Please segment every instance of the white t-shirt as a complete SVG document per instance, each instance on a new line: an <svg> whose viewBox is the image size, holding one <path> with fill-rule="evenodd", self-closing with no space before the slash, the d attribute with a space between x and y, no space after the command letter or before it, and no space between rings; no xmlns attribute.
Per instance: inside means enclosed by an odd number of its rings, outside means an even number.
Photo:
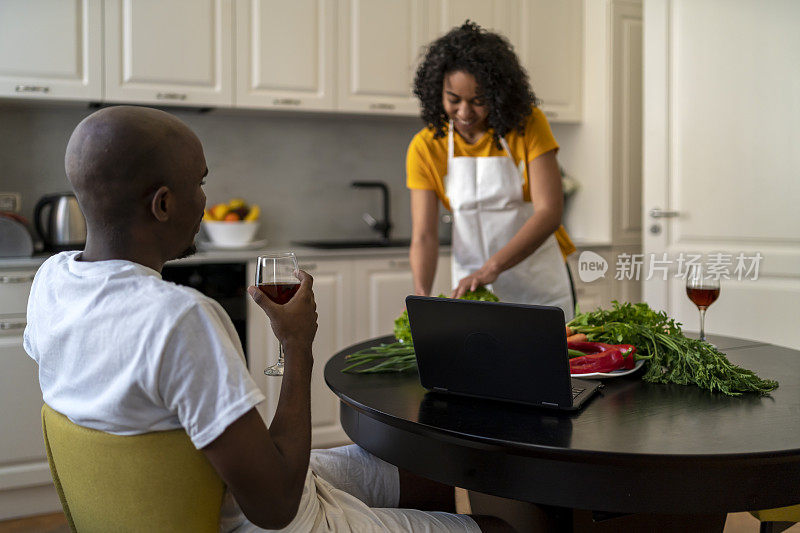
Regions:
<svg viewBox="0 0 800 533"><path fill-rule="evenodd" d="M58 253L44 262L34 279L28 305L24 344L26 351L39 364L39 379L45 403L77 424L114 434L125 435L184 428L197 449L207 446L233 422L265 399L246 369L242 347L232 322L218 303L193 289L163 281L159 273L140 264L123 260L88 262L77 261L80 251Z"/></svg>

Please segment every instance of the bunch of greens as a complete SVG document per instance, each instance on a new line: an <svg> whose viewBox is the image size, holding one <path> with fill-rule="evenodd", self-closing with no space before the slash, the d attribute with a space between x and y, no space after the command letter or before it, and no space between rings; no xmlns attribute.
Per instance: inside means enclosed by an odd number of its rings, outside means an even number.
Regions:
<svg viewBox="0 0 800 533"><path fill-rule="evenodd" d="M371 347L346 356L346 360L351 363L341 372L370 373L401 372L409 370L415 370L417 365L407 310L405 311L395 320L394 333L397 342ZM498 302L499 298L490 291L484 287L480 287L475 291L468 292L460 299L471 300ZM438 297L447 297L441 293Z"/></svg>
<svg viewBox="0 0 800 533"><path fill-rule="evenodd" d="M684 337L680 325L663 312L656 312L644 303L631 304L614 301L612 309L606 310L601 309L577 315L568 325L574 332L587 334L588 340L613 344L631 344L637 347L636 359L647 359L647 370L643 377L645 381L656 383L694 384L701 388L734 396L746 392L754 392L765 395L779 386L777 381L759 378L754 372L730 363L726 356L715 347L707 342Z"/></svg>

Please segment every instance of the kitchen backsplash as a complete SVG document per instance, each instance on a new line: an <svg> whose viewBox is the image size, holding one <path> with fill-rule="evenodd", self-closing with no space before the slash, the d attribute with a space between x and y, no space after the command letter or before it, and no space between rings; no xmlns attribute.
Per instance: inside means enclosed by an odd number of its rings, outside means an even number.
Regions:
<svg viewBox="0 0 800 533"><path fill-rule="evenodd" d="M391 188L392 237L409 237L411 231L409 194L405 186L405 153L411 138L422 126L421 120L413 117L371 116L244 110L214 110L204 113L194 110L170 109L196 132L203 144L210 173L205 188L209 205L239 196L262 207L262 224L258 236L280 243L295 239L368 238L375 235L362 220L362 214L367 211L377 218L381 215L381 199L377 190L350 188L350 182L356 180L382 180ZM82 104L25 103L0 101L0 192L22 193L22 214L30 219L36 202L44 194L69 190L63 166L64 151L70 134L76 125L93 110ZM556 124L552 126L557 139L566 140L579 131L576 126ZM560 160L570 169L570 148L562 142ZM447 227L441 224L442 237L446 237Z"/></svg>
<svg viewBox="0 0 800 533"><path fill-rule="evenodd" d="M261 206L263 213L259 237L284 242L292 239L370 237L374 234L362 220L362 213L369 212L377 218L381 215L381 200L377 190L353 190L349 185L352 180L383 180L391 188L391 208L395 237L410 237L410 204L405 182L405 154L411 136L422 127L421 120L411 117L380 117L250 111L213 111L205 113L172 109L174 113L194 130L203 144L210 173L205 188L209 205L238 196ZM69 190L63 167L64 150L70 134L77 123L93 111L84 105L68 105L0 103L0 191L22 192L23 215L30 218L37 199L47 193Z"/></svg>

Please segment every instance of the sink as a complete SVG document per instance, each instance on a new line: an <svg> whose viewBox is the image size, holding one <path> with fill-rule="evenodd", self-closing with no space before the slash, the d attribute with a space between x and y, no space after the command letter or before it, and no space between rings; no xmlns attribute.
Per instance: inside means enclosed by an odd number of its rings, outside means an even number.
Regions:
<svg viewBox="0 0 800 533"><path fill-rule="evenodd" d="M324 249L370 248L407 247L410 245L410 239L400 239L378 240L372 239L370 240L321 240L299 241L292 241L292 244L311 248Z"/></svg>

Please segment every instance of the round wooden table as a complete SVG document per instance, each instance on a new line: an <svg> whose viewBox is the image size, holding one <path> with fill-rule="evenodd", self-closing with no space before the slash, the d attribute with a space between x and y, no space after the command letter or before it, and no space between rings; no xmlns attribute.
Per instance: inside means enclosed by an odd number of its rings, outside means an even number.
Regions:
<svg viewBox="0 0 800 533"><path fill-rule="evenodd" d="M800 351L729 337L712 336L708 338L727 354L730 361L755 371L762 377L777 379L781 386L765 398L754 394L730 397L689 386L649 384L641 380L642 371L634 375L604 380L605 387L578 412L566 413L500 402L431 393L421 387L417 373L389 374L342 374L346 354L393 338L376 338L350 347L334 355L325 366L326 383L341 400L341 422L346 433L358 445L390 463L437 481L493 495L554 506L620 513L722 513L771 508L800 503Z"/></svg>

